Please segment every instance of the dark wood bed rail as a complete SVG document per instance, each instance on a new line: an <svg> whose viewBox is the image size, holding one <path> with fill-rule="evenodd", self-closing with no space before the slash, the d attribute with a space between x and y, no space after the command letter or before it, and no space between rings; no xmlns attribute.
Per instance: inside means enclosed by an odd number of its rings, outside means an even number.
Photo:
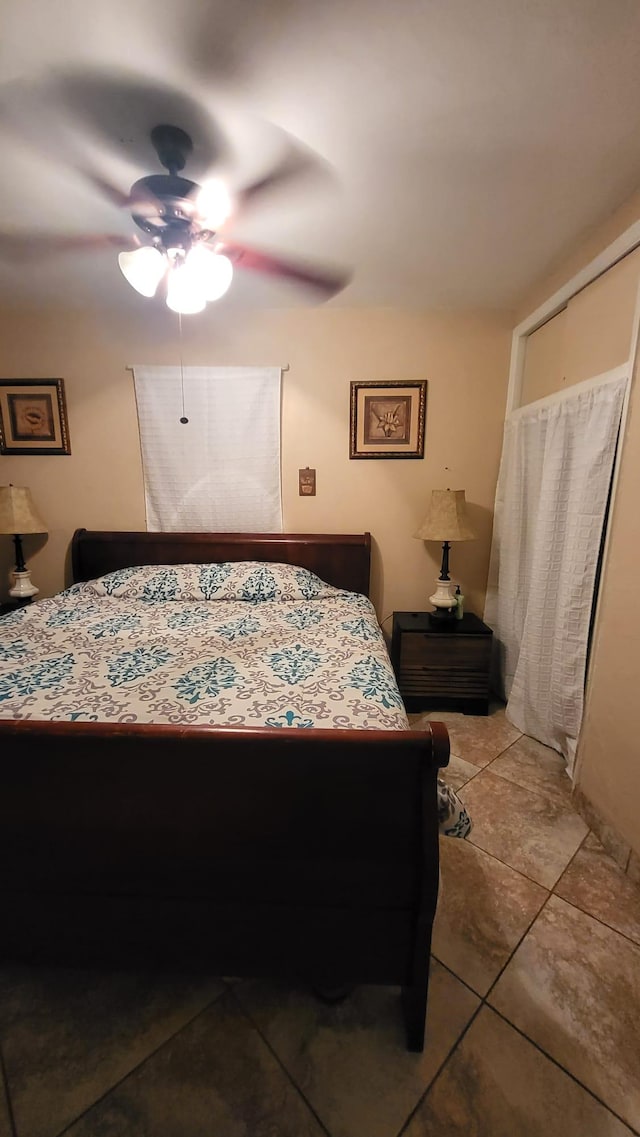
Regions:
<svg viewBox="0 0 640 1137"><path fill-rule="evenodd" d="M91 722L51 721L0 718L0 735L24 739L75 736L81 735L87 743L104 735L134 742L148 738L159 738L178 742L186 735L214 742L222 738L234 738L238 747L243 742L280 750L290 746L299 751L300 731L284 727L242 727L202 724L163 724L132 722ZM386 730L370 730L315 728L304 730L303 738L322 744L334 743L342 747L367 742L367 750L379 748L386 751L390 738L402 746L413 746L417 742L424 742L426 734L431 740L430 746L435 766L441 768L447 766L450 752L448 730L443 722L427 722L425 729L390 732Z"/></svg>
<svg viewBox="0 0 640 1137"><path fill-rule="evenodd" d="M74 582L89 580L115 569L145 564L215 563L227 560L253 560L294 564L310 569L328 583L344 589L369 595L371 546L371 533L355 534L231 534L91 531L78 528L72 538L72 568Z"/></svg>

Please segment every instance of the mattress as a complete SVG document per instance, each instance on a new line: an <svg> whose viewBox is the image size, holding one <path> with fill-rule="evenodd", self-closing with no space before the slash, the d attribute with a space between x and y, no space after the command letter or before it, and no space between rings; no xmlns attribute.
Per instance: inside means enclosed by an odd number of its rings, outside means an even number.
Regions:
<svg viewBox="0 0 640 1137"><path fill-rule="evenodd" d="M261 728L408 729L408 722L373 606L365 596L331 587L307 570L293 566L248 561L205 565L149 566L119 570L12 613L0 623L0 717L53 720L195 724ZM439 801L442 829L464 837L470 825L458 798L442 782Z"/></svg>

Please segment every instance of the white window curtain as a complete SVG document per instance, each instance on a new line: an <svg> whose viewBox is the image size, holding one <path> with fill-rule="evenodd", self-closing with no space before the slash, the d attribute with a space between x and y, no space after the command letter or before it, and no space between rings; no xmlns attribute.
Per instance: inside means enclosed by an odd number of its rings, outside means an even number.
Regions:
<svg viewBox="0 0 640 1137"><path fill-rule="evenodd" d="M500 678L507 703L507 716L522 732L563 753L571 774L582 717L589 632L597 569L627 380L627 369L618 369L514 412L507 420L496 498L492 560L484 619L492 626L499 655Z"/></svg>
<svg viewBox="0 0 640 1137"><path fill-rule="evenodd" d="M147 529L157 531L278 532L282 530L280 463L280 368L228 367L185 367L182 375L179 367L134 366L134 374L144 477ZM183 415L182 388L187 424L179 422Z"/></svg>

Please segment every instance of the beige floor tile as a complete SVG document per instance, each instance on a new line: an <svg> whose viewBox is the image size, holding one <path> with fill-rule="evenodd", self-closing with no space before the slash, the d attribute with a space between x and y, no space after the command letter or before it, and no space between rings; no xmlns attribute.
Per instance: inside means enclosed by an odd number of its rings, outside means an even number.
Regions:
<svg viewBox="0 0 640 1137"><path fill-rule="evenodd" d="M440 843L441 865L441 884L432 945L434 955L481 995L485 995L507 961L513 950L549 895L546 890L466 841L441 838Z"/></svg>
<svg viewBox="0 0 640 1137"><path fill-rule="evenodd" d="M571 807L572 783L567 773L565 760L558 752L523 734L510 747L494 760L491 766L491 773L505 778L515 783L537 792L546 794L565 805Z"/></svg>
<svg viewBox="0 0 640 1137"><path fill-rule="evenodd" d="M478 774L479 768L471 763L465 761L454 754L450 754L448 766L442 770L440 776L446 781L449 786L456 791L460 789L473 777Z"/></svg>
<svg viewBox="0 0 640 1137"><path fill-rule="evenodd" d="M9 1090L19 1137L47 1137L60 1131L219 994L224 986L217 980L101 972L14 968L0 972L0 1028Z"/></svg>
<svg viewBox="0 0 640 1137"><path fill-rule="evenodd" d="M480 1003L476 996L434 960L431 973L426 1049L422 1055L407 1052L397 989L374 987L358 988L348 1000L336 1006L324 1006L303 990L257 982L245 983L236 991L239 998L333 1137L395 1137Z"/></svg>
<svg viewBox="0 0 640 1137"><path fill-rule="evenodd" d="M520 736L520 731L506 720L503 708L487 716L461 716L459 720L449 725L450 744L453 752L466 761L480 767L484 767L500 754Z"/></svg>
<svg viewBox="0 0 640 1137"><path fill-rule="evenodd" d="M552 896L511 960L489 998L489 1002L632 1127L640 1128L640 1033L638 1029L638 1009L640 1005L640 947L559 898Z"/></svg>
<svg viewBox="0 0 640 1137"><path fill-rule="evenodd" d="M445 722L449 732L451 751L465 761L479 767L484 767L509 746L520 736L521 732L506 719L504 707L493 705L488 716L473 716L458 712L436 710L409 716L416 726L421 722L437 720Z"/></svg>
<svg viewBox="0 0 640 1137"><path fill-rule="evenodd" d="M632 1132L556 1065L486 1006L481 1011L416 1113L403 1137L626 1137Z"/></svg>
<svg viewBox="0 0 640 1137"><path fill-rule="evenodd" d="M588 831L586 824L571 807L484 770L463 788L461 796L474 824L469 840L476 845L545 887L552 888L577 850Z"/></svg>
<svg viewBox="0 0 640 1137"><path fill-rule="evenodd" d="M640 890L608 855L594 834L590 833L554 889L556 894L640 944Z"/></svg>
<svg viewBox="0 0 640 1137"><path fill-rule="evenodd" d="M232 996L228 994L183 1030L68 1130L67 1137L208 1137L324 1137L321 1127L259 1035L238 1008Z"/></svg>
<svg viewBox="0 0 640 1137"><path fill-rule="evenodd" d="M462 711L457 712L449 710L431 710L429 711L408 713L409 724L415 729L422 729L426 723L433 721L440 721L445 723L448 727L457 722L461 722L466 718Z"/></svg>

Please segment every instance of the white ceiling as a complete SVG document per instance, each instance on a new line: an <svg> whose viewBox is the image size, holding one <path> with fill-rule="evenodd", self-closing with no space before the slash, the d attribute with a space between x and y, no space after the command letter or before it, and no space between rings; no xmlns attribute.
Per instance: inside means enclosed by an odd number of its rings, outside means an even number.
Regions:
<svg viewBox="0 0 640 1137"><path fill-rule="evenodd" d="M268 251L353 267L353 281L332 305L510 306L583 232L622 202L640 183L640 5L637 0L0 0L0 138L2 142L2 231L133 233L131 218L104 199L73 168L78 153L125 191L136 177L161 170L147 137L150 126L172 115L193 133L197 153L184 172L201 181L216 133L227 144L215 167L238 185L270 168L294 138L331 167L293 189L275 191L237 225L236 237ZM0 294L114 305L132 303L132 292L119 273L113 250L89 254L67 253L28 265L0 260ZM278 282L238 273L225 304L310 303L312 298Z"/></svg>

